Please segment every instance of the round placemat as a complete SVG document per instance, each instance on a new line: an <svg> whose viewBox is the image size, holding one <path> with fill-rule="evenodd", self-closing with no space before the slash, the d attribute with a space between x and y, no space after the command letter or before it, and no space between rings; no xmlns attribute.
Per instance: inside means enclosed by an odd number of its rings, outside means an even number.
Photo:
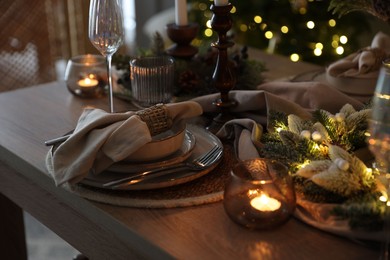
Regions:
<svg viewBox="0 0 390 260"><path fill-rule="evenodd" d="M131 191L127 190L110 190L92 187L80 184L70 185L65 185L65 188L77 195L93 201L119 206L128 207L155 208L164 208L183 207L206 204L223 200L223 191L226 183L229 177L231 166L237 162L232 145L228 144L224 144L224 152L222 160L214 170L204 176L190 182L166 188L150 190Z"/></svg>

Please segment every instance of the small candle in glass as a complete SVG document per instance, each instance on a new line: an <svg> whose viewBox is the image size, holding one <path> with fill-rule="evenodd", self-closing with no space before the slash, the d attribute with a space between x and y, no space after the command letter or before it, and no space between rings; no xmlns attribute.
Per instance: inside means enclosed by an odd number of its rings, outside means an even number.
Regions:
<svg viewBox="0 0 390 260"><path fill-rule="evenodd" d="M295 194L291 177L286 167L280 163L271 160L261 159L253 159L241 162L234 166L231 172L231 178L225 188L224 199L224 208L230 218L235 222L246 227L254 229L268 229L276 227L282 224L288 220L294 211L296 203Z"/></svg>
<svg viewBox="0 0 390 260"><path fill-rule="evenodd" d="M78 83L78 84L80 87L81 91L87 92L94 91L96 90L94 89L98 86L99 82L97 79L93 78L93 74L91 77L91 75L87 77L79 80Z"/></svg>
<svg viewBox="0 0 390 260"><path fill-rule="evenodd" d="M104 96L105 92L106 80L106 69L105 60L103 56L97 55L92 55L88 54L75 57L69 60L66 68L65 75L65 79L68 90L73 94L80 97L85 98L93 98L100 97Z"/></svg>

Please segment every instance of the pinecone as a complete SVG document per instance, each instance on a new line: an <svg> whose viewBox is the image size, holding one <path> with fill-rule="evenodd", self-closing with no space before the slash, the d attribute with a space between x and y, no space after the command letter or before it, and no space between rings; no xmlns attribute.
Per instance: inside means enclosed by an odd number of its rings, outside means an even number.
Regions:
<svg viewBox="0 0 390 260"><path fill-rule="evenodd" d="M390 8L389 1L387 0L373 0L373 9L374 9L376 13L374 14L377 16L381 19L387 22L389 22L390 20Z"/></svg>
<svg viewBox="0 0 390 260"><path fill-rule="evenodd" d="M186 70L179 75L178 82L179 87L183 90L191 91L191 90L196 88L199 84L200 83L200 79L198 75L194 72L190 70Z"/></svg>

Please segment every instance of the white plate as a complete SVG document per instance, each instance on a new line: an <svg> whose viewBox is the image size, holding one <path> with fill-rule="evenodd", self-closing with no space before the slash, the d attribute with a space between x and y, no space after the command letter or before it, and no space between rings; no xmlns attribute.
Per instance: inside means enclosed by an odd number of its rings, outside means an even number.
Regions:
<svg viewBox="0 0 390 260"><path fill-rule="evenodd" d="M192 152L195 147L196 142L196 138L192 132L187 128L185 133L183 142L181 147L178 151L171 155L162 159L154 161L140 162L133 162L125 161L114 164L107 169L111 172L128 173L132 173L137 172L144 170L148 170L162 166L170 165L179 163L185 160L190 156Z"/></svg>
<svg viewBox="0 0 390 260"><path fill-rule="evenodd" d="M121 188L121 190L142 190L155 189L173 186L191 181L200 177L212 171L219 163L222 157L222 153L217 161L207 169L200 171L184 171L144 181ZM220 140L214 135L205 129L192 125L188 125L186 129L195 135L196 143L192 153L188 158L187 161L191 161L210 150L210 149L216 145L222 148L223 146ZM103 184L112 181L123 178L132 174L135 170L129 168L127 172L104 172L98 175L90 175L81 182L82 184L94 187L108 189L114 189L109 187L103 187Z"/></svg>

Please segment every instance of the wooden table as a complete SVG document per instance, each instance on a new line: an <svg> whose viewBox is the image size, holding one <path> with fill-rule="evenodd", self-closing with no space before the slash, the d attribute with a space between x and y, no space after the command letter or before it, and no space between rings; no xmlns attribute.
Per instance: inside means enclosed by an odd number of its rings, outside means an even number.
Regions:
<svg viewBox="0 0 390 260"><path fill-rule="evenodd" d="M2 259L21 259L25 256L22 227L21 209L28 212L84 254L91 259L175 258L186 259L375 259L379 253L373 249L360 245L345 238L339 237L320 231L294 219L279 228L267 231L251 231L235 224L226 215L221 202L199 206L170 209L153 209L125 208L88 201L54 185L52 179L45 174L45 156L49 148L44 145L44 141L62 134L74 128L83 107L94 106L107 109L107 99L88 100L79 99L69 94L63 82L55 82L47 84L0 94L0 188L1 226L0 239ZM296 74L305 70L311 70L319 67L303 63L291 64L282 57L272 56L259 52L260 57L269 65L268 78L273 79ZM129 104L117 100L117 107L126 108ZM283 70L278 74L276 68Z"/></svg>

